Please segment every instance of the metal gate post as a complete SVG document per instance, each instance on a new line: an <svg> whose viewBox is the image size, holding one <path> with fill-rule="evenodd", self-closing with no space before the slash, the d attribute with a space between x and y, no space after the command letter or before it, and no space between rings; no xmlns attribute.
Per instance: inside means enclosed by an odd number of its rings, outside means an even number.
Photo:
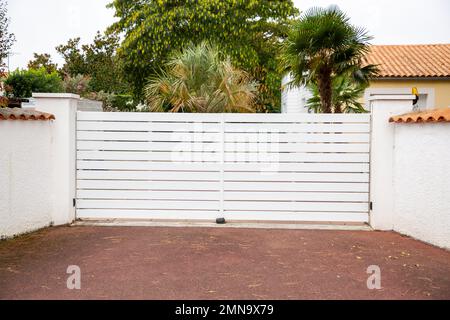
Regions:
<svg viewBox="0 0 450 320"><path fill-rule="evenodd" d="M220 125L220 178L220 209L219 207L220 214L219 212L220 217L217 217L223 219L225 218L224 213L224 174L225 152L225 114L223 113L221 114Z"/></svg>

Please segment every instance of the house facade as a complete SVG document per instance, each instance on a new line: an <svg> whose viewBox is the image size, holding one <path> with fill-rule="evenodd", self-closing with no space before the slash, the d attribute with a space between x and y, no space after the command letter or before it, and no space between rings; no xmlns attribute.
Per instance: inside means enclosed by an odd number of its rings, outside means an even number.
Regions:
<svg viewBox="0 0 450 320"><path fill-rule="evenodd" d="M378 65L379 71L378 76L372 79L363 99L366 103L370 97L374 95L411 94L412 88L417 88L419 93L418 106L422 109L426 109L442 107L450 107L450 44L435 44L431 45L374 45L365 59L367 63ZM290 76L283 78L282 113L297 113L308 112L307 101L311 95L309 89L304 87L288 89L286 85L290 80Z"/></svg>

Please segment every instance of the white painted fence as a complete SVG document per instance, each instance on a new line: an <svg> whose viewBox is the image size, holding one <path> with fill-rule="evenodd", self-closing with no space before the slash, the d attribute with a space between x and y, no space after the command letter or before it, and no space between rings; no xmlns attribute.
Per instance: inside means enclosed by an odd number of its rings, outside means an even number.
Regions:
<svg viewBox="0 0 450 320"><path fill-rule="evenodd" d="M179 219L210 220L223 217L229 220L275 221L360 222L368 222L369 194L370 115L282 114L186 114L77 112L77 217L84 219L125 218L132 219Z"/></svg>

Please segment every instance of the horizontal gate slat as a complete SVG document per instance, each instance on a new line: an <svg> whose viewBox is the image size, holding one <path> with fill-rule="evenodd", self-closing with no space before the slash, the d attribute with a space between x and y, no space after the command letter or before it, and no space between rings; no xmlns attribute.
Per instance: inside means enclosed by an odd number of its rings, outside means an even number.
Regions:
<svg viewBox="0 0 450 320"><path fill-rule="evenodd" d="M170 172L144 171L100 171L78 170L77 175L77 180L144 180L167 181L220 181L220 172L182 172L174 171Z"/></svg>
<svg viewBox="0 0 450 320"><path fill-rule="evenodd" d="M218 172L218 164L214 163L197 163L175 162L158 162L128 161L89 161L77 160L77 168L81 170L89 169L116 170L148 170L171 171L214 171Z"/></svg>
<svg viewBox="0 0 450 320"><path fill-rule="evenodd" d="M227 220L232 221L286 221L323 222L343 222L364 223L368 223L368 214L364 213L334 212L336 211L326 212L280 212L262 211L258 212L246 211L227 211L224 215Z"/></svg>
<svg viewBox="0 0 450 320"><path fill-rule="evenodd" d="M369 173L296 173L298 172L290 173L283 172L262 174L259 172L224 172L224 181L265 181L269 183L278 181L303 182L369 182Z"/></svg>
<svg viewBox="0 0 450 320"><path fill-rule="evenodd" d="M369 178L368 173L322 173L324 172L312 173L284 172L268 172L264 174L257 172L224 172L224 181L260 182L264 182L268 183L277 182L357 182L368 182ZM116 173L111 173L107 171L102 172L86 171L79 171L78 179L103 179L107 180L109 179L144 180L164 180L165 172L155 173L157 172L129 172L125 171ZM171 175L172 178L182 181L187 180L196 180L196 175L184 178L181 172L178 178ZM208 176L208 179L213 178ZM200 175L203 173L197 173Z"/></svg>
<svg viewBox="0 0 450 320"><path fill-rule="evenodd" d="M367 183L318 183L312 182L304 183L276 182L269 184L262 182L225 182L224 185L226 191L299 191L322 192L368 192L369 187ZM152 181L131 181L109 180L80 180L76 183L79 189L99 189L118 190L122 189L127 190L220 190L220 182L203 182L191 181L187 182L161 181L156 182Z"/></svg>
<svg viewBox="0 0 450 320"><path fill-rule="evenodd" d="M223 204L226 211L237 210L258 211L262 210L273 211L325 211L344 212L348 211L357 212L367 212L367 204L363 203L329 202L296 202L292 201L284 202L271 202L227 201ZM218 208L218 201L203 201L191 200L193 201L179 200L125 200L97 200L79 199L77 207L81 209L155 209L159 209L163 210L167 209L204 210L213 210Z"/></svg>
<svg viewBox="0 0 450 320"><path fill-rule="evenodd" d="M168 151L172 152L185 151L204 151L208 152L220 150L220 144L216 143L190 143L168 142L127 142L105 141L78 141L77 146L77 150L112 150L121 151L125 150L148 151Z"/></svg>
<svg viewBox="0 0 450 320"><path fill-rule="evenodd" d="M227 211L224 215L228 221L284 221L324 222L358 222L363 223L368 222L368 213L319 212L270 212L264 211L259 213L255 212L239 211ZM78 209L77 214L78 218L83 219L145 219L170 220L174 219L179 220L206 220L213 221L218 217L219 211L179 210L174 211L166 210L127 210L119 209L115 210L107 209Z"/></svg>
<svg viewBox="0 0 450 320"><path fill-rule="evenodd" d="M341 172L354 173L358 172L367 173L369 170L369 164L365 163L274 163L262 163L254 162L252 163L224 163L223 167L225 171L248 171L259 172L265 175L275 172ZM77 166L79 170L95 169L110 170L132 170L136 171L143 170L164 171L168 172L177 171L214 171L219 172L217 163L197 163L175 162L157 162L135 161L88 161L78 160ZM177 173L180 176L185 173ZM196 173L199 176L203 173Z"/></svg>
<svg viewBox="0 0 450 320"><path fill-rule="evenodd" d="M272 211L324 211L345 212L349 211L356 212L367 212L368 208L367 203L337 202L301 202L289 201L283 202L279 201L275 202L263 201L225 201L224 206L224 210L229 211L233 210L254 211L259 211L263 210Z"/></svg>
<svg viewBox="0 0 450 320"><path fill-rule="evenodd" d="M339 154L335 153L241 153L227 152L225 155L225 162L278 162L282 163L295 162L307 162L330 163L336 162L341 163L369 163L369 154L357 153L343 153ZM175 156L176 161L195 162L218 162L220 159L220 153L216 152L182 152L178 153L168 152L123 151L77 151L77 158L80 160L129 160L172 161Z"/></svg>
<svg viewBox="0 0 450 320"><path fill-rule="evenodd" d="M368 183L340 183L342 182L334 183L308 182L303 183L299 182L298 183L286 182L273 182L269 184L264 182L225 182L224 187L227 192L230 191L289 191L322 192L369 192L369 187Z"/></svg>
<svg viewBox="0 0 450 320"><path fill-rule="evenodd" d="M84 209L151 209L172 210L176 209L197 210L213 210L218 208L219 202L217 201L198 201L194 200L192 201L158 200L92 200L80 199L77 204L77 208Z"/></svg>
<svg viewBox="0 0 450 320"><path fill-rule="evenodd" d="M225 162L246 162L250 161L271 162L319 162L323 163L332 162L369 162L369 154L359 153L293 153L271 153L267 152L255 153L243 153L225 152Z"/></svg>
<svg viewBox="0 0 450 320"><path fill-rule="evenodd" d="M214 221L217 217L220 211L216 210L142 210L129 210L119 209L77 209L77 217L81 219L139 219L176 220L203 220Z"/></svg>
<svg viewBox="0 0 450 320"><path fill-rule="evenodd" d="M194 162L203 162L201 161L215 162L219 161L220 154L213 152L190 152L180 153L166 152L124 151L77 151L77 158L80 160L128 160L139 161L143 160L154 161L172 161L174 157L177 161Z"/></svg>
<svg viewBox="0 0 450 320"><path fill-rule="evenodd" d="M347 201L348 202L368 202L368 193L336 193L314 192L251 192L248 191L244 192L228 192L224 194L224 200L241 200L254 201L286 201L290 200L295 201L308 201L331 202Z"/></svg>
<svg viewBox="0 0 450 320"><path fill-rule="evenodd" d="M78 180L77 185L78 189L86 189L121 190L195 190L204 191L220 190L221 182L212 182L206 181L202 182L196 181L190 181L186 182L178 181L138 181L102 180Z"/></svg>
<svg viewBox="0 0 450 320"><path fill-rule="evenodd" d="M79 121L101 121L138 122L177 122L220 122L220 114L198 113L193 114L187 113L178 114L174 113L144 113L140 112L136 113L130 112L107 113L91 112L79 112L77 119Z"/></svg>
<svg viewBox="0 0 450 320"><path fill-rule="evenodd" d="M135 121L150 121L181 122L219 122L223 117L226 122L272 122L270 123L312 122L370 122L370 114L288 114L240 114L191 113L193 114L185 113L180 114L174 113L144 113L140 112L136 113L130 112L124 113L78 112L77 119L80 121L90 121L94 120L103 121L122 121L126 122Z"/></svg>
<svg viewBox="0 0 450 320"><path fill-rule="evenodd" d="M77 197L80 199L115 199L144 200L148 199L157 200L220 200L220 191L178 191L180 190L173 191L158 191L126 190L77 190Z"/></svg>
<svg viewBox="0 0 450 320"><path fill-rule="evenodd" d="M261 123L257 124L249 123L226 123L224 127L225 133L236 132L258 132L262 131L267 132L299 132L314 133L318 132L335 133L351 133L349 132L368 133L370 130L370 123L355 123L335 124L313 123L315 124L291 123L287 124L269 123Z"/></svg>
<svg viewBox="0 0 450 320"><path fill-rule="evenodd" d="M323 153L330 152L355 152L362 153L369 152L369 144L344 144L328 143L330 144L322 143L238 143L232 142L230 143L225 143L225 152L233 152L231 151L239 152L312 152L319 152ZM181 146L189 150L189 145Z"/></svg>
<svg viewBox="0 0 450 320"><path fill-rule="evenodd" d="M243 123L247 122L274 123L281 123L288 122L286 123L319 122L331 123L348 122L360 122L365 123L370 122L371 114L309 114L305 113L301 114L244 114L240 113L232 114L223 114L225 122L230 122Z"/></svg>
<svg viewBox="0 0 450 320"><path fill-rule="evenodd" d="M141 200L149 199L160 200L164 199L177 200L220 200L220 192L216 191L151 191L129 190L77 190L77 197L81 199L122 199ZM338 202L342 201L355 202L368 202L368 193L343 193L297 192L227 192L225 195L225 200L253 200L258 201L262 200L269 201L273 200L280 201L285 201L289 200L302 201Z"/></svg>
<svg viewBox="0 0 450 320"><path fill-rule="evenodd" d="M220 132L220 125L216 124L206 123L162 123L154 122L156 123L146 122L112 122L90 121L77 121L77 129L81 131L102 131L106 130L111 131L146 132L154 131L161 132Z"/></svg>
<svg viewBox="0 0 450 320"><path fill-rule="evenodd" d="M99 131L78 131L77 136L78 140L96 141L156 141L164 142L169 141L186 142L190 141L203 142L219 142L221 138L221 133L202 133L180 132L137 132L121 131L117 132ZM320 143L318 142L329 143L369 143L369 134L349 133L345 134L329 134L321 133L313 134L273 133L260 132L258 133L228 133L224 135L225 142L253 142L276 143L299 142Z"/></svg>
<svg viewBox="0 0 450 320"><path fill-rule="evenodd" d="M125 150L138 151L156 151L177 152L181 151L190 152L194 151L197 152L216 152L220 150L220 144L212 142L208 143L164 142L143 142L91 141L78 141L77 146L78 150L102 150L121 151ZM293 143L225 143L225 152L302 152L339 153L350 152L365 153L369 152L369 144L345 144Z"/></svg>
<svg viewBox="0 0 450 320"><path fill-rule="evenodd" d="M349 173L362 172L364 173L369 172L369 163L294 163L268 163L253 162L249 163L224 163L224 171L260 171L263 175L274 171L277 172L345 172Z"/></svg>
<svg viewBox="0 0 450 320"><path fill-rule="evenodd" d="M326 124L320 123L309 124L297 123L281 124L275 124L265 123L261 124L243 123L228 123L224 125L226 133L241 132L277 132L318 133L368 133L371 126L367 123ZM78 121L77 126L78 130L85 131L101 131L105 130L112 131L137 131L146 132L150 131L167 132L220 132L220 126L215 124L207 123L178 123L178 124L142 122L111 122L89 121Z"/></svg>
<svg viewBox="0 0 450 320"><path fill-rule="evenodd" d="M169 141L184 142L192 141L201 142L219 142L221 137L221 133L203 133L169 132L126 132L128 131L120 132L96 131L79 131L77 136L78 140L99 141L146 141L165 142Z"/></svg>
<svg viewBox="0 0 450 320"><path fill-rule="evenodd" d="M316 133L307 134L275 132L266 132L262 131L257 133L226 133L224 138L225 142L267 142L271 143L298 142L308 142L338 143L369 143L370 137L368 133L342 133L338 134Z"/></svg>

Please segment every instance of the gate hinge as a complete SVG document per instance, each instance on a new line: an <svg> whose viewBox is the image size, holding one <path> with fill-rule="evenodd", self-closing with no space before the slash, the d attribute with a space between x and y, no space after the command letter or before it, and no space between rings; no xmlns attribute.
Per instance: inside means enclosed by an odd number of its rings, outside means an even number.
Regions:
<svg viewBox="0 0 450 320"><path fill-rule="evenodd" d="M73 207L76 207L76 198L73 198Z"/></svg>
<svg viewBox="0 0 450 320"><path fill-rule="evenodd" d="M369 205L369 209L372 210L373 210L373 202L370 202Z"/></svg>

